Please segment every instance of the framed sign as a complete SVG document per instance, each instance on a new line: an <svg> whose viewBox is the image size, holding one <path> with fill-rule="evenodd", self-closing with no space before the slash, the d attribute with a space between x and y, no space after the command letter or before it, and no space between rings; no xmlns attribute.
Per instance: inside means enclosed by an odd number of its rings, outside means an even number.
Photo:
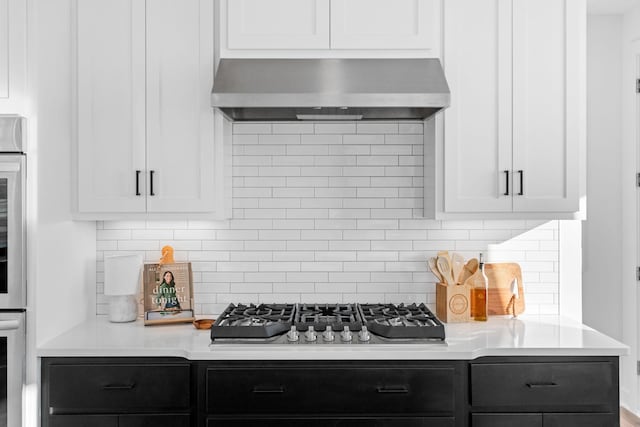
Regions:
<svg viewBox="0 0 640 427"><path fill-rule="evenodd" d="M191 322L195 319L194 315L192 275L191 263L149 264L144 264L143 281L143 292L144 324L148 325L174 323Z"/></svg>

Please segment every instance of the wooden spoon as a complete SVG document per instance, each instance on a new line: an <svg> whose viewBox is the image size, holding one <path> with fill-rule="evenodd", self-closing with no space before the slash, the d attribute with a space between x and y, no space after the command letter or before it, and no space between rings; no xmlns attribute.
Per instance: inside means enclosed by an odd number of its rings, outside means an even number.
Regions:
<svg viewBox="0 0 640 427"><path fill-rule="evenodd" d="M458 253L454 252L451 255L451 267L452 269L454 282L461 285L460 276L463 270L464 265L465 265L464 261L464 257Z"/></svg>
<svg viewBox="0 0 640 427"><path fill-rule="evenodd" d="M454 283L452 276L451 267L449 262L447 258L439 256L436 261L438 269L442 276L446 285L450 285Z"/></svg>
<svg viewBox="0 0 640 427"><path fill-rule="evenodd" d="M472 258L464 265L459 282L460 284L464 284L477 270L479 265L478 261L476 258Z"/></svg>
<svg viewBox="0 0 640 427"><path fill-rule="evenodd" d="M439 271L437 267L436 258L432 257L428 259L428 265L431 271L436 277L438 279L439 283L444 283L444 281L443 277Z"/></svg>

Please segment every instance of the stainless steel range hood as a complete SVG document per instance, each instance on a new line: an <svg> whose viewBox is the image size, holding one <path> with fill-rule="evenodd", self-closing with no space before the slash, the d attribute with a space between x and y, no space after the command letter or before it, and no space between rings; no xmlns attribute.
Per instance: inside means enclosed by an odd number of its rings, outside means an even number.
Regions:
<svg viewBox="0 0 640 427"><path fill-rule="evenodd" d="M216 75L211 98L213 107L217 107L230 119L236 121L323 120L411 120L427 118L450 104L450 93L439 59L221 59Z"/></svg>

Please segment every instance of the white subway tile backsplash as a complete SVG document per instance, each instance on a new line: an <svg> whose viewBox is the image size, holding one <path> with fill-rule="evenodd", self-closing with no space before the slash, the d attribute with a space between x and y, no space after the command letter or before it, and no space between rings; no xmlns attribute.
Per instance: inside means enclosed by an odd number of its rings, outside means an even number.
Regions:
<svg viewBox="0 0 640 427"><path fill-rule="evenodd" d="M272 130L274 134L301 134L301 135L314 133L314 123L272 123Z"/></svg>
<svg viewBox="0 0 640 427"><path fill-rule="evenodd" d="M343 143L346 145L358 145L362 144L367 145L371 145L371 146L379 144L384 144L385 139L384 135L373 134L371 135L343 135Z"/></svg>
<svg viewBox="0 0 640 427"><path fill-rule="evenodd" d="M394 134L398 133L399 126L397 122L387 123L378 122L376 123L369 123L357 122L357 134Z"/></svg>
<svg viewBox="0 0 640 427"><path fill-rule="evenodd" d="M423 128L423 123L400 123L399 126L399 133L402 134L418 134L422 135L424 131Z"/></svg>
<svg viewBox="0 0 640 427"><path fill-rule="evenodd" d="M282 261L286 262L291 261L313 261L315 258L315 252L311 251L301 251L283 252L277 251L279 252L273 252L273 261Z"/></svg>
<svg viewBox="0 0 640 427"><path fill-rule="evenodd" d="M233 123L233 135L244 134L268 134L272 133L272 123Z"/></svg>
<svg viewBox="0 0 640 427"><path fill-rule="evenodd" d="M235 145L252 144L257 144L258 142L258 134L237 134L233 135L233 144Z"/></svg>
<svg viewBox="0 0 640 427"><path fill-rule="evenodd" d="M336 123L315 123L315 134L339 134L341 135L346 134L352 134L356 133L356 124L353 122L340 122Z"/></svg>
<svg viewBox="0 0 640 427"><path fill-rule="evenodd" d="M315 134L311 135L302 135L301 142L302 144L325 145L331 145L342 144L343 140L342 135L330 134Z"/></svg>
<svg viewBox="0 0 640 427"><path fill-rule="evenodd" d="M270 145L281 144L301 144L301 136L298 134L265 134L263 135L259 135L258 140L258 144L266 144Z"/></svg>
<svg viewBox="0 0 640 427"><path fill-rule="evenodd" d="M97 268L98 314L108 312L103 294L104 256L125 253L140 253L149 263L158 260L162 245L174 245L176 259L192 261L196 315L217 315L229 302L426 302L433 305L435 299L435 279L428 270L426 259L437 254L438 250L458 250L466 257L476 256L481 250L492 262L518 262L522 266L528 313L558 313L559 253L558 222L510 220L498 221L438 221L421 219L423 190L423 124L419 122L364 122L308 123L287 122L283 123L237 123L233 125L233 219L225 221L97 221Z"/></svg>

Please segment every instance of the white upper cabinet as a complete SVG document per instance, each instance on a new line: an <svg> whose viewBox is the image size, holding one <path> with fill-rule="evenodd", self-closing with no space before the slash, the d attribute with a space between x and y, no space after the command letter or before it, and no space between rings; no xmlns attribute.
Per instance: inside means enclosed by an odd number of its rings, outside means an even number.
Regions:
<svg viewBox="0 0 640 427"><path fill-rule="evenodd" d="M439 212L475 214L496 213L543 214L551 218L578 211L580 140L584 123L581 113L584 107L584 22L586 10L583 0L447 0L445 4L444 67L451 91L451 105L444 113L443 173L439 190L443 196Z"/></svg>
<svg viewBox="0 0 640 427"><path fill-rule="evenodd" d="M77 4L78 152L78 211L83 214L136 213L210 213L215 211L216 189L215 185L214 114L209 102L214 67L213 0L78 0Z"/></svg>
<svg viewBox="0 0 640 427"><path fill-rule="evenodd" d="M145 36L144 25L139 24L145 20L145 0L81 0L77 2L78 98L78 200L80 212L146 212L145 121Z"/></svg>
<svg viewBox="0 0 640 427"><path fill-rule="evenodd" d="M513 166L516 194L523 194L514 198L514 211L528 212L561 211L578 211L578 163L580 132L580 111L585 102L583 87L584 64L580 61L584 35L581 25L581 0L515 0L513 12L514 73L513 80L513 124L514 145Z"/></svg>
<svg viewBox="0 0 640 427"><path fill-rule="evenodd" d="M0 0L0 113L22 113L25 103L26 77L26 26L27 22L26 5L27 0Z"/></svg>
<svg viewBox="0 0 640 427"><path fill-rule="evenodd" d="M424 49L436 51L439 42L440 20L440 0L331 0L331 48L336 49Z"/></svg>
<svg viewBox="0 0 640 427"><path fill-rule="evenodd" d="M233 0L224 2L228 27L227 34L227 48L232 49L326 49L329 45L329 0Z"/></svg>
<svg viewBox="0 0 640 427"><path fill-rule="evenodd" d="M506 195L511 175L512 151L512 87L511 28L510 24L511 2L502 0L447 0L445 7L445 72L451 91L451 106L445 111L444 182L444 193L445 212L510 212L512 208L512 197Z"/></svg>
<svg viewBox="0 0 640 427"><path fill-rule="evenodd" d="M209 0L147 0L147 127L147 167L149 176L153 170L153 195L147 198L147 211L152 212L209 212L214 210L214 139L213 110L210 104L210 94L213 83L214 55L213 34L213 2Z"/></svg>
<svg viewBox="0 0 640 427"><path fill-rule="evenodd" d="M220 26L221 57L256 57L283 56L298 57L383 56L399 56L404 50L405 56L422 57L438 57L440 52L441 12L442 0L221 0Z"/></svg>

